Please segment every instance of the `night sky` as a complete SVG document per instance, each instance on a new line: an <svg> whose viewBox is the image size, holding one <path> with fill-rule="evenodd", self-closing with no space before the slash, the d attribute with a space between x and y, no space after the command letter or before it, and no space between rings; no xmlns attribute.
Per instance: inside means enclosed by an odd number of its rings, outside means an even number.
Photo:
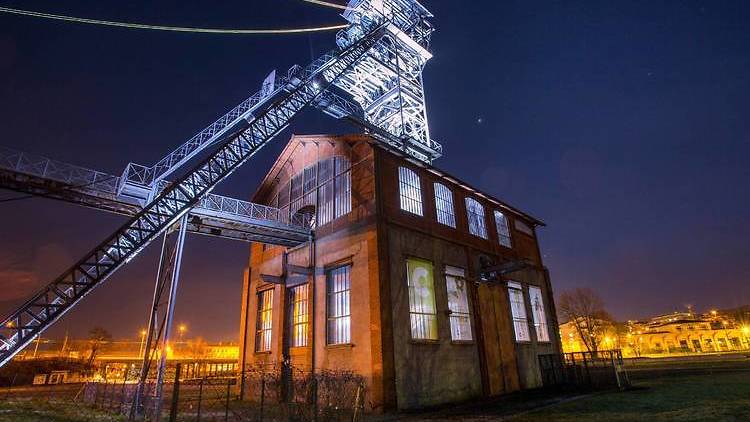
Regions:
<svg viewBox="0 0 750 422"><path fill-rule="evenodd" d="M694 306L699 310L750 304L750 229L747 223L750 196L750 1L703 1L438 1L425 1L436 17L432 59L424 73L432 137L444 144L445 154L436 165L545 221L549 226L539 230L542 249L556 292L581 286L595 288L616 318L637 318ZM153 163L256 90L268 71L305 63L334 46L334 34L267 36L178 34L97 27L0 14L0 110L3 145L119 175L128 162ZM0 203L0 312L4 316L122 224L124 218L43 198ZM70 0L60 1L2 1L3 6L96 18L170 25L214 27L296 27L343 23L336 11L295 0L115 2ZM187 240L175 320L188 324L190 334L216 341L237 338L242 277L249 249L246 244L192 235ZM102 325L117 337L135 337L146 321L160 246L154 244L47 332L49 336L84 335L94 325ZM216 192L248 199L291 133L346 133L358 130L311 109ZM0 190L0 198L16 197L16 193Z"/></svg>

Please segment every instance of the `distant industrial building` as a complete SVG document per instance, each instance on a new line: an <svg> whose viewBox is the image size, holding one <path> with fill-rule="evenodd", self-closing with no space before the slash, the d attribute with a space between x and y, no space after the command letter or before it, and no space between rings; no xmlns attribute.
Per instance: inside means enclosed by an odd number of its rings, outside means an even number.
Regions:
<svg viewBox="0 0 750 422"><path fill-rule="evenodd" d="M253 202L278 207L286 218L301 219L314 228L314 239L294 248L253 244L245 281L240 340L240 357L243 367L277 368L286 362L299 371L350 371L365 377L368 401L375 410L408 409L531 388L541 386L538 355L561 352L550 280L541 257L535 230L544 223L443 171L383 146L367 135L321 136L293 136L253 196Z"/></svg>
<svg viewBox="0 0 750 422"><path fill-rule="evenodd" d="M677 312L656 316L646 320L636 320L623 323L608 323L600 340L600 350L616 348L621 349L625 357L659 357L734 352L750 350L750 320L735 312L710 311L701 315L689 310L685 312ZM564 352L574 352L587 351L573 324L567 322L560 326Z"/></svg>

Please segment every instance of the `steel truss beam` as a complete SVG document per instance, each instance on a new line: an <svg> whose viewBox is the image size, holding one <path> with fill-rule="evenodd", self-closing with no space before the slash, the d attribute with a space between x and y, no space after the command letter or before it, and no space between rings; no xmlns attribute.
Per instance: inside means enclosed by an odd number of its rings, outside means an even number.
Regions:
<svg viewBox="0 0 750 422"><path fill-rule="evenodd" d="M221 142L218 148L172 184L167 185L155 198L110 236L5 320L0 328L0 366L4 364L38 335L51 325L106 279L134 257L168 228L185 216L222 181L243 164L285 127L305 107L310 104L349 68L365 55L384 34L383 26L374 29L365 36L341 51L315 69L310 69L308 75L286 93L260 112L258 116L245 124L232 136Z"/></svg>

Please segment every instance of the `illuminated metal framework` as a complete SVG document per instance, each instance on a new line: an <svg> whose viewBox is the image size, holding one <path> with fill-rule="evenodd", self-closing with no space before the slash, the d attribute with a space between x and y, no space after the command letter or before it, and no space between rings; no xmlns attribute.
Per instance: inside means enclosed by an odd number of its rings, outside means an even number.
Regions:
<svg viewBox="0 0 750 422"><path fill-rule="evenodd" d="M185 231L247 241L255 241L291 246L311 239L311 230L275 208L212 194L212 190L287 126L305 106L312 105L337 118L349 119L363 126L373 137L418 159L429 162L441 155L442 148L429 137L421 74L422 68L431 55L428 50L432 27L427 21L431 14L415 0L351 0L344 16L350 25L337 35L338 48L322 56L306 67L294 66L282 77L277 79L274 71L264 82L262 89L152 166L130 163L120 177L7 149L0 150L0 187L75 203L128 216L128 221L100 244L4 320L0 329L0 367L4 364L93 290L162 234L173 233L164 243L156 290L161 293L169 285L170 297L167 314L171 316ZM170 325L153 338L157 326L152 311L148 342L166 344ZM145 361L154 348L149 346L145 352ZM154 308L159 304L155 293Z"/></svg>

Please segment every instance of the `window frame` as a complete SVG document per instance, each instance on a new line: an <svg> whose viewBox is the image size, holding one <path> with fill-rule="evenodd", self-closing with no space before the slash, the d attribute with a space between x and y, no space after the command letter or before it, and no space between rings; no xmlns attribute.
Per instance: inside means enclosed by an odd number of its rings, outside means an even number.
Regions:
<svg viewBox="0 0 750 422"><path fill-rule="evenodd" d="M288 299L289 311L288 309L290 340L290 347L309 347L310 308L310 283L304 283L289 288ZM304 297L299 297L300 293L304 294ZM297 311L301 309L302 310L298 315Z"/></svg>
<svg viewBox="0 0 750 422"><path fill-rule="evenodd" d="M488 233L486 221L486 214L484 205L473 197L467 196L465 198L466 214L469 232L472 235L487 240L488 238ZM481 211L481 214L475 212L472 207L475 203ZM473 224L475 221L478 225ZM475 219L471 219L473 215Z"/></svg>
<svg viewBox="0 0 750 422"><path fill-rule="evenodd" d="M273 312L274 288L270 288L258 291L256 295L257 299L256 327L255 338L255 353L270 353L273 345ZM268 320L264 320L264 314L268 314ZM265 295L269 296L266 302ZM268 307L264 307L267 303Z"/></svg>
<svg viewBox="0 0 750 422"><path fill-rule="evenodd" d="M493 210L496 231L498 237L498 241L500 245L508 248L512 248L512 239L510 229L509 220L507 216L502 212L498 210Z"/></svg>
<svg viewBox="0 0 750 422"><path fill-rule="evenodd" d="M529 343L531 339L528 321L528 315L526 309L526 302L522 284L514 281L507 281L507 287L509 298L509 302L514 331L514 338L517 343ZM514 302L514 295L519 295L516 297L520 297L520 308L517 301ZM525 338L521 339L519 335L520 332L525 333ZM523 315L516 315L516 310L520 310Z"/></svg>
<svg viewBox="0 0 750 422"><path fill-rule="evenodd" d="M338 346L352 344L352 328L351 297L352 285L351 287L352 263L342 263L325 269L326 279L326 346ZM337 314L332 316L331 295L342 295L346 297L346 306L348 309L348 313ZM346 274L347 288L341 290L333 291L334 285L332 277L333 273L346 268L345 276ZM331 329L339 330L340 328L338 321L345 319L349 321L346 325L346 333L341 333ZM335 340L332 341L332 333L336 332Z"/></svg>
<svg viewBox="0 0 750 422"><path fill-rule="evenodd" d="M451 331L451 342L469 343L474 341L471 311L471 305L468 292L469 286L465 276L465 269L446 265L444 270L445 276L448 312ZM464 283L463 297L458 300L464 302L466 310L465 312L453 308L451 301L451 296L450 279L455 285L459 280ZM467 328L468 338L461 337L461 328L458 318L465 318ZM460 291L457 285L455 291ZM458 334L458 339L454 334Z"/></svg>
<svg viewBox="0 0 750 422"><path fill-rule="evenodd" d="M445 185L439 182L434 182L433 186L435 201L436 221L441 224L456 229L456 217L453 191ZM443 210L439 204L443 204L444 209Z"/></svg>
<svg viewBox="0 0 750 422"><path fill-rule="evenodd" d="M424 216L424 204L422 192L421 181L419 174L411 168L404 166L398 166L399 205L402 211L422 217Z"/></svg>
<svg viewBox="0 0 750 422"><path fill-rule="evenodd" d="M409 306L409 317L410 339L415 342L438 342L440 338L437 311L434 270L434 265L432 261L421 258L411 256L406 258L406 276ZM416 290L417 286L413 285L412 281L410 263L429 264L431 277L430 281L431 295L431 303L425 303L421 301L417 304L415 300L416 296ZM415 321L414 316L420 317L416 320L425 328L420 331L426 331L423 336L417 336L415 332ZM433 310L415 309L423 307L430 304ZM434 337L430 336L434 333ZM426 319L426 326L424 322Z"/></svg>
<svg viewBox="0 0 750 422"><path fill-rule="evenodd" d="M529 291L529 300L532 310L532 319L534 326L537 339L538 342L548 343L551 341L550 336L543 293L541 287L529 285L528 287ZM537 314L537 310L535 307L534 296L538 297L541 308L540 315ZM543 329L544 336L540 336L540 329Z"/></svg>

